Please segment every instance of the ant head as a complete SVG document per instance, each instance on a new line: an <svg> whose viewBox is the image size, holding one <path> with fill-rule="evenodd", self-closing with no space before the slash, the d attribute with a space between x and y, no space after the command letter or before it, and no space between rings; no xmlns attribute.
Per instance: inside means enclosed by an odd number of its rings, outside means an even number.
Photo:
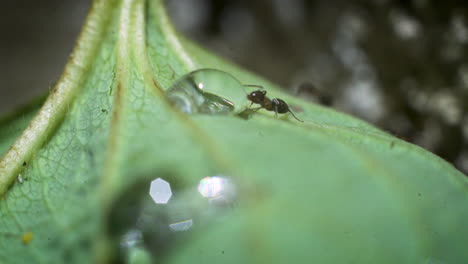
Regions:
<svg viewBox="0 0 468 264"><path fill-rule="evenodd" d="M266 91L264 90L256 90L247 95L247 99L253 102L254 103L260 104L264 101L266 93Z"/></svg>

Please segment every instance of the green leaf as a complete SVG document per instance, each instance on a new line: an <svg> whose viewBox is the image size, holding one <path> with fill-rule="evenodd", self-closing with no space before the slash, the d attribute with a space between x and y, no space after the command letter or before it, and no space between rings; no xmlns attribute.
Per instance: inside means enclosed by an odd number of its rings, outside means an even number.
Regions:
<svg viewBox="0 0 468 264"><path fill-rule="evenodd" d="M209 53L177 34L170 23L160 0L95 0L73 53L61 78L40 109L33 106L20 115L0 121L0 152L4 153L0 163L0 263L100 263L113 262L146 263L151 262L186 263L462 263L467 261L468 179L441 159L418 147L395 138L362 121L320 106L310 104L286 94L273 84ZM269 96L283 99L296 109L302 124L288 114L276 119L273 113L262 110L251 114L247 120L236 115L184 114L169 101L166 92L177 79L200 67L218 69L230 74L242 83L264 85ZM229 203L212 208L197 192L197 186L204 177L217 175L228 181L235 195L225 197ZM173 196L167 205L147 205L149 181L160 177L168 181L173 189ZM123 235L134 227L137 220L143 223L144 244L126 249L119 245ZM168 233L165 220L186 215L193 218L193 227L187 231ZM231 87L220 86L219 95Z"/></svg>

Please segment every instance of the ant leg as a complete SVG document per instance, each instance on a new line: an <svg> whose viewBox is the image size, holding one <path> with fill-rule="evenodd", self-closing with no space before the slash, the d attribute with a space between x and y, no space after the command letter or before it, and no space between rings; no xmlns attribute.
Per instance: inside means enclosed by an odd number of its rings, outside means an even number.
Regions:
<svg viewBox="0 0 468 264"><path fill-rule="evenodd" d="M247 109L251 109L251 107L253 104L253 102L251 102L251 103Z"/></svg>
<svg viewBox="0 0 468 264"><path fill-rule="evenodd" d="M295 119L301 122L305 122L302 120L301 120L295 116L293 112L290 110L289 111Z"/></svg>
<svg viewBox="0 0 468 264"><path fill-rule="evenodd" d="M276 120L278 117L278 106L276 105L274 106L275 110L274 108L275 116Z"/></svg>
<svg viewBox="0 0 468 264"><path fill-rule="evenodd" d="M258 108L249 109L253 112L256 112L261 109L263 108L261 107L256 107Z"/></svg>

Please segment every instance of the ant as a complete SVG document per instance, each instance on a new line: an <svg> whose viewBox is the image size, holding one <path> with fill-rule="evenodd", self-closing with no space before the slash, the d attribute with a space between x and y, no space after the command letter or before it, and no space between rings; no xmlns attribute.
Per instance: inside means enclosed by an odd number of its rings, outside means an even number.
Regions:
<svg viewBox="0 0 468 264"><path fill-rule="evenodd" d="M256 90L247 95L247 99L251 101L249 108L255 103L260 105L261 106L253 110L258 110L262 108L263 108L268 111L274 111L277 118L279 112L281 114L286 113L291 113L293 117L297 120L301 122L303 122L303 121L296 117L293 112L289 109L289 107L287 103L281 99L277 98L269 99L266 95L267 91L263 90ZM249 86L255 87L259 87L261 86L256 86L250 85Z"/></svg>

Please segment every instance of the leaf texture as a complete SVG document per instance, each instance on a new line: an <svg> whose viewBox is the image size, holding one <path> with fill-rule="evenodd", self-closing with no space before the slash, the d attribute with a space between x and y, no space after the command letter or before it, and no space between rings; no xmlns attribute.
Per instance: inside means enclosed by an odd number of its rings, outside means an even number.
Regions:
<svg viewBox="0 0 468 264"><path fill-rule="evenodd" d="M194 187L206 176L227 175L239 186L236 204L216 221L207 220L207 224L166 244L160 252L152 252L151 261L170 263L462 263L467 260L468 179L440 158L416 146L400 140L360 120L317 105L310 104L286 94L273 84L209 53L179 35L170 23L161 0L95 0L63 75L40 109L32 107L23 113L0 122L0 152L4 154L0 164L0 259L2 263L102 263L115 261L112 236L107 233L109 212L122 195L139 180L166 176L173 186ZM200 68L212 68L227 72L243 83L259 84L266 87L269 96L281 98L301 110L297 115L306 122L301 123L288 116L278 118L262 109L246 120L234 115L186 115L171 104L165 93L177 79L187 73ZM32 239L24 238L31 231Z"/></svg>

